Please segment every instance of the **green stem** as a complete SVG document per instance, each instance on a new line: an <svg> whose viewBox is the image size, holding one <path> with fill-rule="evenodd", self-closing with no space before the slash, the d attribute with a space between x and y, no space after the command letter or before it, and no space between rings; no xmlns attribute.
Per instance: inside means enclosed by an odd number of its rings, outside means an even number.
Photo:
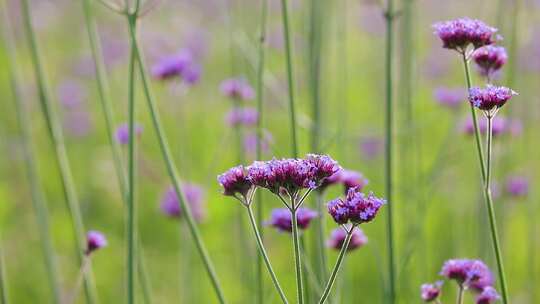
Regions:
<svg viewBox="0 0 540 304"><path fill-rule="evenodd" d="M297 220L297 209L294 202L294 199L291 199L291 203L292 207L291 211L292 221L292 227L293 241L295 261L295 269L297 285L297 298L299 304L304 304L303 289L302 268L301 257L300 244L298 227Z"/></svg>
<svg viewBox="0 0 540 304"><path fill-rule="evenodd" d="M36 79L40 104L47 126L50 139L55 151L55 157L60 173L63 192L68 208L73 226L78 260L81 266L83 262L83 254L85 249L84 240L84 227L71 170L69 161L60 125L53 109L51 105L44 71L30 15L28 0L21 0L24 29L30 48L31 55L31 59ZM84 277L85 293L87 303L94 303L96 298L95 293L94 286L91 274L91 269Z"/></svg>
<svg viewBox="0 0 540 304"><path fill-rule="evenodd" d="M187 204L179 183L180 179L170 151L168 141L164 132L157 108L155 104L155 100L151 90L142 54L138 44L137 37L133 31L130 34L132 40L139 69L139 73L142 81L144 94L147 102L153 126L157 136L161 152L165 162L167 171L179 200L180 207L183 211L192 237L212 284L213 288L220 303L226 303L222 288L220 284L212 262L208 254L189 205Z"/></svg>
<svg viewBox="0 0 540 304"><path fill-rule="evenodd" d="M389 286L388 295L389 303L395 303L396 294L395 287L395 267L394 246L393 223L393 207L394 203L393 196L393 153L392 149L393 139L393 53L393 23L395 16L393 5L393 0L388 0L385 14L386 20L386 42L385 57L386 79L386 94L385 129L385 186L387 201L387 230L389 281Z"/></svg>
<svg viewBox="0 0 540 304"><path fill-rule="evenodd" d="M338 273L341 265L349 246L352 237L352 233L354 229L353 225L348 232L347 230L347 234L339 254L335 265L328 280L325 288L318 303L321 304L325 303L329 295Z"/></svg>
<svg viewBox="0 0 540 304"><path fill-rule="evenodd" d="M258 224L252 211L251 204L246 207L248 213L250 221L257 243L259 250L260 255L263 259L268 272L270 275L273 283L283 303L289 303L280 285L276 275L271 265L269 258L265 249L264 244L262 239L258 228Z"/></svg>
<svg viewBox="0 0 540 304"><path fill-rule="evenodd" d="M316 241L316 245L319 258L319 281L321 285L328 277L327 259L327 255L325 245L325 224L324 217L320 217L316 222L317 236ZM321 215L324 209L323 194L321 191L317 191L315 197L317 210Z"/></svg>
<svg viewBox="0 0 540 304"><path fill-rule="evenodd" d="M298 157L298 148L296 128L296 116L295 111L294 90L293 65L292 60L290 34L289 25L287 4L287 0L281 0L282 15L282 19L285 42L286 62L288 90L288 94L289 100L291 133L292 147L292 153L294 158Z"/></svg>
<svg viewBox="0 0 540 304"><path fill-rule="evenodd" d="M495 253L498 270L498 272L501 288L502 299L504 304L508 304L508 293L503 261L497 229L496 218L494 210L490 183L491 179L492 143L492 132L493 116L488 116L487 121L487 168L485 185L486 207L487 207L490 224L492 241Z"/></svg>
<svg viewBox="0 0 540 304"><path fill-rule="evenodd" d="M463 302L464 294L465 290L461 284L460 283L459 287L457 299L457 304L463 304Z"/></svg>
<svg viewBox="0 0 540 304"><path fill-rule="evenodd" d="M0 304L7 304L9 303L8 299L8 295L6 283L5 265L4 261L3 250L0 243Z"/></svg>

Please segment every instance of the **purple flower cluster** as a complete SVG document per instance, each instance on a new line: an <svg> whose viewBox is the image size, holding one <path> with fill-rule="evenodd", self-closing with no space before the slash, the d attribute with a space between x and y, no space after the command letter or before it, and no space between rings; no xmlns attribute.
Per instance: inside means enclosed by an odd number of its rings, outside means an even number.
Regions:
<svg viewBox="0 0 540 304"><path fill-rule="evenodd" d="M460 106L462 102L466 100L466 90L462 88L452 88L438 87L434 92L434 97L436 101L440 104L452 109L456 109Z"/></svg>
<svg viewBox="0 0 540 304"><path fill-rule="evenodd" d="M243 101L250 100L254 99L255 93L253 89L247 82L247 81L241 78L230 78L222 82L220 87L222 94L232 99L237 100Z"/></svg>
<svg viewBox="0 0 540 304"><path fill-rule="evenodd" d="M498 31L494 28L487 25L483 22L479 20L466 18L461 18L453 20L441 22L439 22L433 25L435 32L434 33L441 39L444 48L456 50L462 52L466 50L469 45L471 45L476 49L494 43L493 35Z"/></svg>
<svg viewBox="0 0 540 304"><path fill-rule="evenodd" d="M269 225L275 227L278 231L287 232L292 232L292 215L290 210L286 208L277 208L272 211L270 220L266 222ZM318 213L312 210L307 208L302 207L297 210L296 214L298 227L299 229L304 230L308 228L312 220L318 216Z"/></svg>
<svg viewBox="0 0 540 304"><path fill-rule="evenodd" d="M493 285L494 279L490 270L481 260L463 259L452 259L445 262L440 273L440 274L448 279L455 280L459 285L479 291L481 291L485 288Z"/></svg>
<svg viewBox="0 0 540 304"><path fill-rule="evenodd" d="M516 92L506 87L500 87L488 85L484 88L474 87L469 90L469 100L472 105L484 111L488 111L502 107L513 96L518 94Z"/></svg>
<svg viewBox="0 0 540 304"><path fill-rule="evenodd" d="M241 195L245 199L247 199L248 193L253 187L253 186L246 173L246 171L243 166L240 165L232 168L222 174L218 176L218 183L222 186L224 190L223 194L229 196L234 196Z"/></svg>
<svg viewBox="0 0 540 304"><path fill-rule="evenodd" d="M364 193L358 192L356 188L352 188L348 190L345 200L339 198L329 202L327 206L329 213L337 224L345 224L350 222L356 225L372 221L380 209L386 202L386 200L375 197L373 193L366 195Z"/></svg>
<svg viewBox="0 0 540 304"><path fill-rule="evenodd" d="M154 78L161 80L168 80L177 77L181 78L186 84L193 85L199 81L201 73L201 67L195 60L190 50L182 50L178 53L173 55L165 56L158 60L158 62L153 65L151 69L151 73Z"/></svg>
<svg viewBox="0 0 540 304"><path fill-rule="evenodd" d="M490 76L497 71L501 69L503 65L507 62L508 57L505 48L500 46L488 45L478 49L473 53L472 57L474 61L479 68L480 72L483 76Z"/></svg>
<svg viewBox="0 0 540 304"><path fill-rule="evenodd" d="M347 233L342 227L338 227L332 231L330 237L327 241L327 246L336 250L340 250L344 243ZM349 245L347 249L349 251L359 248L363 246L368 243L368 238L360 228L354 226L352 233L351 239Z"/></svg>
<svg viewBox="0 0 540 304"><path fill-rule="evenodd" d="M512 176L507 179L506 184L506 189L507 193L514 197L523 197L527 195L529 191L529 179L523 176Z"/></svg>
<svg viewBox="0 0 540 304"><path fill-rule="evenodd" d="M247 126L254 126L257 124L259 115L256 109L251 107L246 107L244 108L234 108L226 114L226 121L229 126L236 126L240 125Z"/></svg>
<svg viewBox="0 0 540 304"><path fill-rule="evenodd" d="M443 281L438 281L432 284L425 284L421 285L421 299L426 302L432 302L436 300L440 295L442 290L441 291L442 284L443 286Z"/></svg>
<svg viewBox="0 0 540 304"><path fill-rule="evenodd" d="M182 183L182 189L186 202L189 206L195 220L202 221L206 215L203 200L204 202L204 191L199 185L188 183ZM174 187L170 186L164 193L160 202L160 208L163 213L169 217L178 218L182 217L182 210Z"/></svg>
<svg viewBox="0 0 540 304"><path fill-rule="evenodd" d="M485 288L484 288L482 292L476 297L475 303L478 304L490 304L494 303L500 299L500 297L496 290L493 287L489 286Z"/></svg>
<svg viewBox="0 0 540 304"><path fill-rule="evenodd" d="M129 143L130 136L129 131L129 125L126 123L124 123L117 127L115 134L117 142L123 145L125 145ZM141 125L137 124L136 123L134 127L136 136L138 137L141 135L143 130Z"/></svg>
<svg viewBox="0 0 540 304"><path fill-rule="evenodd" d="M107 241L105 237L101 232L92 230L87 232L87 247L85 253L86 255L90 255L93 252L99 249L107 246Z"/></svg>
<svg viewBox="0 0 540 304"><path fill-rule="evenodd" d="M337 172L331 176L324 180L320 188L321 191L326 189L326 187L332 185L341 183L344 187L345 195L350 188L357 188L357 191L362 191L363 187L367 185L369 181L359 172L351 170L342 169Z"/></svg>

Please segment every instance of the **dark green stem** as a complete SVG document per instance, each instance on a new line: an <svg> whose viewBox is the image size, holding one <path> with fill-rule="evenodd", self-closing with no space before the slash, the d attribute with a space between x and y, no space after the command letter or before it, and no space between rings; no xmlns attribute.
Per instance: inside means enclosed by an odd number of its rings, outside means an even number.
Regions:
<svg viewBox="0 0 540 304"><path fill-rule="evenodd" d="M460 283L458 293L457 300L456 304L463 304L463 302L464 294L465 290L461 284Z"/></svg>
<svg viewBox="0 0 540 304"><path fill-rule="evenodd" d="M297 299L299 304L304 304L303 289L303 280L302 276L303 272L302 269L300 245L299 233L297 219L297 209L295 205L294 199L291 199L291 203L292 207L291 211L292 221L292 227L293 241L295 261L295 268L297 288Z"/></svg>

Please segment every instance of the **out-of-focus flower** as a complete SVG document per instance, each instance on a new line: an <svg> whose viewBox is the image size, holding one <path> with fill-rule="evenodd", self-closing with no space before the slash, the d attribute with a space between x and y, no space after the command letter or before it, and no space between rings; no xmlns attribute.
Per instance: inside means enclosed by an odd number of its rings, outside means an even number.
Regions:
<svg viewBox="0 0 540 304"><path fill-rule="evenodd" d="M488 45L483 47L476 50L473 54L473 59L476 64L479 68L481 75L489 77L502 68L502 67L507 61L508 57L505 48L500 46Z"/></svg>
<svg viewBox="0 0 540 304"><path fill-rule="evenodd" d="M247 154L255 156L256 151L257 140L257 136L256 132L250 132L246 134L245 133L244 142L244 148ZM270 148L270 146L273 142L273 138L270 132L264 131L263 134L261 142L261 149L262 153L268 153Z"/></svg>
<svg viewBox="0 0 540 304"><path fill-rule="evenodd" d="M63 82L58 86L58 95L61 105L67 109L75 109L80 107L86 97L86 92L83 86L79 82L72 80L67 80Z"/></svg>
<svg viewBox="0 0 540 304"><path fill-rule="evenodd" d="M487 111L500 108L517 93L514 91L506 87L500 87L488 85L484 88L474 87L469 90L469 100L472 105L482 110Z"/></svg>
<svg viewBox="0 0 540 304"><path fill-rule="evenodd" d="M319 189L322 191L327 187L334 184L341 183L344 187L345 195L350 188L355 188L359 191L362 191L363 187L368 184L369 181L359 172L351 170L342 169L337 172L331 176L325 179Z"/></svg>
<svg viewBox="0 0 540 304"><path fill-rule="evenodd" d="M485 288L484 288L482 292L476 297L476 304L490 304L494 303L500 299L500 297L496 290L493 287L489 286Z"/></svg>
<svg viewBox="0 0 540 304"><path fill-rule="evenodd" d="M354 187L348 190L345 200L339 198L328 203L328 212L338 224L344 224L350 221L352 223L357 225L358 224L369 222L373 220L381 207L387 202L383 199L377 198L371 191L367 196L363 193L359 192Z"/></svg>
<svg viewBox="0 0 540 304"><path fill-rule="evenodd" d="M258 119L258 113L256 109L249 107L243 108L234 108L227 113L226 117L226 121L228 125L233 126L243 125L244 126L256 126Z"/></svg>
<svg viewBox="0 0 540 304"><path fill-rule="evenodd" d="M245 101L254 99L255 95L253 88L249 85L245 79L241 78L232 78L225 80L221 83L220 87L222 94L232 99Z"/></svg>
<svg viewBox="0 0 540 304"><path fill-rule="evenodd" d="M471 45L476 49L494 43L493 35L498 31L494 28L487 25L483 22L479 20L466 18L462 18L453 20L440 22L434 24L435 34L441 39L444 48L456 50L462 52L466 50L469 45Z"/></svg>
<svg viewBox="0 0 540 304"><path fill-rule="evenodd" d="M87 255L89 255L95 251L106 246L107 246L107 241L105 237L101 232L93 230L87 232L87 247L85 253Z"/></svg>
<svg viewBox="0 0 540 304"><path fill-rule="evenodd" d="M117 128L115 133L117 142L124 145L129 143L130 138L129 129L129 125L126 123L124 123L117 127ZM138 124L135 124L134 128L136 136L139 137L142 133L142 126Z"/></svg>
<svg viewBox="0 0 540 304"><path fill-rule="evenodd" d="M442 105L452 109L456 109L467 99L466 90L462 88L450 88L440 87L434 90L434 99Z"/></svg>
<svg viewBox="0 0 540 304"><path fill-rule="evenodd" d="M245 199L247 199L248 193L253 187L252 182L247 178L246 171L243 166L240 165L232 168L222 174L218 176L218 182L224 188L223 194L229 196L235 196L239 194Z"/></svg>
<svg viewBox="0 0 540 304"><path fill-rule="evenodd" d="M509 122L509 130L510 134L514 137L517 137L521 135L523 131L523 125L520 119L511 119Z"/></svg>
<svg viewBox="0 0 540 304"><path fill-rule="evenodd" d="M182 183L182 191L187 204L188 204L195 220L200 221L204 220L206 215L204 201L204 190L198 185L190 183ZM183 213L174 187L169 186L163 195L160 202L160 209L165 215L176 218L181 217Z"/></svg>
<svg viewBox="0 0 540 304"><path fill-rule="evenodd" d="M443 276L451 280L455 280L458 284L467 288L471 288L482 291L486 286L492 286L494 281L492 273L486 265L481 260L461 259L452 259L445 262L440 273Z"/></svg>
<svg viewBox="0 0 540 304"><path fill-rule="evenodd" d="M179 53L172 55L164 56L160 59L152 66L151 73L154 78L162 80L170 79L175 77L179 77L186 83L191 85L196 83L200 79L201 69L199 65L195 61L191 52L186 49L182 49Z"/></svg>
<svg viewBox="0 0 540 304"><path fill-rule="evenodd" d="M498 116L494 116L492 124L492 130L493 136L503 135L507 130L507 122L505 118ZM474 128L473 121L471 117L467 117L462 126L463 132L468 135L474 135ZM487 130L487 118L482 116L478 118L478 127L481 134L486 134Z"/></svg>
<svg viewBox="0 0 540 304"><path fill-rule="evenodd" d="M278 230L284 232L292 232L292 218L291 211L286 208L277 208L272 211L270 220L266 222L269 225L274 227ZM296 212L298 228L304 230L308 228L311 222L314 218L318 216L317 212L307 208L301 207Z"/></svg>
<svg viewBox="0 0 540 304"><path fill-rule="evenodd" d="M432 302L436 300L440 295L441 293L441 289L443 282L444 281L438 281L432 284L422 284L421 287L421 299L426 302Z"/></svg>
<svg viewBox="0 0 540 304"><path fill-rule="evenodd" d="M362 138L360 141L360 150L362 154L366 159L370 160L375 158L380 155L384 147L384 145L382 139L378 137L365 137L367 138Z"/></svg>
<svg viewBox="0 0 540 304"><path fill-rule="evenodd" d="M91 119L90 114L86 109L78 109L76 110L69 110L63 113L63 124L69 134L76 137L82 137L88 135L93 128L93 124Z"/></svg>
<svg viewBox="0 0 540 304"><path fill-rule="evenodd" d="M338 227L332 231L330 237L327 241L327 246L336 250L340 250L344 243L347 233L342 227ZM360 228L354 226L352 233L351 239L347 249L347 251L351 251L355 249L359 248L363 246L368 243L368 238Z"/></svg>
<svg viewBox="0 0 540 304"><path fill-rule="evenodd" d="M523 176L511 176L507 178L506 185L506 190L508 194L514 197L523 197L527 195L529 191L529 179Z"/></svg>

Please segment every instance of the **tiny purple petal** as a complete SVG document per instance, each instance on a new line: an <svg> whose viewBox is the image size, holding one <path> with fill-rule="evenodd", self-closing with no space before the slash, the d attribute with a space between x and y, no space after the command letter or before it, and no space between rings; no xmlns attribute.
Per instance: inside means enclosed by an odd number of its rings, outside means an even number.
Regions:
<svg viewBox="0 0 540 304"><path fill-rule="evenodd" d="M342 227L338 227L332 231L330 237L327 242L327 246L336 250L341 250L345 240L346 236L346 231ZM359 248L363 246L368 243L368 238L360 228L354 227L349 245L346 251L351 251L355 249Z"/></svg>

